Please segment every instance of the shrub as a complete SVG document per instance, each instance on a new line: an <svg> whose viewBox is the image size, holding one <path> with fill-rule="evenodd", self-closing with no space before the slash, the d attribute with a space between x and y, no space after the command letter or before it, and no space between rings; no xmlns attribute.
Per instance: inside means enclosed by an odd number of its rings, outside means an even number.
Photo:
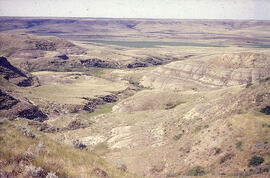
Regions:
<svg viewBox="0 0 270 178"><path fill-rule="evenodd" d="M73 141L73 145L75 148L82 149L87 149L87 146L79 141L78 139L74 140Z"/></svg>
<svg viewBox="0 0 270 178"><path fill-rule="evenodd" d="M236 144L236 148L241 151L242 151L242 141L238 141Z"/></svg>
<svg viewBox="0 0 270 178"><path fill-rule="evenodd" d="M249 166L257 166L263 163L264 162L264 158L257 156L253 156L249 161Z"/></svg>
<svg viewBox="0 0 270 178"><path fill-rule="evenodd" d="M181 172L177 172L175 173L170 173L166 175L166 178L174 177L178 177L184 174Z"/></svg>
<svg viewBox="0 0 270 178"><path fill-rule="evenodd" d="M266 107L261 109L260 112L261 112L267 115L270 115L270 106L266 106Z"/></svg>
<svg viewBox="0 0 270 178"><path fill-rule="evenodd" d="M204 127L205 129L209 128L209 125L205 125Z"/></svg>
<svg viewBox="0 0 270 178"><path fill-rule="evenodd" d="M205 174L205 172L202 167L198 166L195 167L188 171L187 175L190 176L201 176Z"/></svg>
<svg viewBox="0 0 270 178"><path fill-rule="evenodd" d="M263 126L261 127L266 127L270 128L270 124L265 123L261 125Z"/></svg>
<svg viewBox="0 0 270 178"><path fill-rule="evenodd" d="M266 82L270 80L270 77L265 78L258 81L261 83L262 82Z"/></svg>
<svg viewBox="0 0 270 178"><path fill-rule="evenodd" d="M182 137L183 134L178 134L174 136L173 139L177 141L178 140Z"/></svg>
<svg viewBox="0 0 270 178"><path fill-rule="evenodd" d="M202 126L198 126L194 129L194 133L200 132L201 130L209 128L209 125L206 125Z"/></svg>
<svg viewBox="0 0 270 178"><path fill-rule="evenodd" d="M194 133L196 133L202 130L202 126L197 126L194 131Z"/></svg>
<svg viewBox="0 0 270 178"><path fill-rule="evenodd" d="M172 109L181 104L185 102L176 101L174 102L170 102L166 104L165 105L165 109L167 110Z"/></svg>
<svg viewBox="0 0 270 178"><path fill-rule="evenodd" d="M246 88L250 88L248 87L252 86L252 83L247 83L246 86Z"/></svg>
<svg viewBox="0 0 270 178"><path fill-rule="evenodd" d="M220 164L221 164L227 161L228 160L232 159L234 156L234 154L230 153L225 154L222 158L221 157Z"/></svg>
<svg viewBox="0 0 270 178"><path fill-rule="evenodd" d="M221 149L219 148L214 148L215 153L213 154L216 155L220 153L221 153Z"/></svg>
<svg viewBox="0 0 270 178"><path fill-rule="evenodd" d="M99 177L103 178L108 177L107 171L106 173L104 170L103 170L99 168L95 168L92 172L94 176L95 174L98 178Z"/></svg>

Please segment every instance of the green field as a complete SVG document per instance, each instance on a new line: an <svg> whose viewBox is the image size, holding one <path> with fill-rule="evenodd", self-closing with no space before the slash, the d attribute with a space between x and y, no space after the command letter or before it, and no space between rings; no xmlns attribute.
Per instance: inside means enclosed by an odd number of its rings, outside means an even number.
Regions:
<svg viewBox="0 0 270 178"><path fill-rule="evenodd" d="M81 39L79 40L85 43L85 44L92 43L99 43L112 45L116 45L125 47L142 48L154 48L160 46L190 46L207 47L226 47L222 45L217 45L198 43L180 42L172 42L154 41L115 41L99 40L95 40Z"/></svg>

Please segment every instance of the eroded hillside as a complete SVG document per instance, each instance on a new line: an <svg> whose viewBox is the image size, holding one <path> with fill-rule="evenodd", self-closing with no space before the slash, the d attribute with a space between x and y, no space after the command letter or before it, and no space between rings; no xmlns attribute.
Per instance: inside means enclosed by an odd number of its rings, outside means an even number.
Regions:
<svg viewBox="0 0 270 178"><path fill-rule="evenodd" d="M2 29L0 51L1 59L0 116L14 121L1 121L0 153L5 156L0 158L0 173L5 176L26 176L41 167L40 177L49 174L55 174L60 177L133 177L137 175L143 177L218 176L244 176L265 177L269 176L270 166L270 119L269 115L270 107L270 53L267 47L258 47L269 42L263 37L268 34L269 23L262 21L197 21L185 21L131 20L122 21L103 19L99 21L83 19L77 20L49 19L34 20L20 19L2 20L7 25ZM183 40L184 36L187 43L175 44L164 43L160 45L137 47L125 46L115 43L83 42L83 35L78 41L78 33L86 35L99 35L107 25L108 35L116 35L115 29L120 29L122 37L111 37L120 40L124 35L127 41L135 36L137 40L162 38L163 41L171 42L173 38ZM39 36L41 27L45 29L44 33L57 36ZM25 152L31 152L34 156L26 160ZM37 150L41 142L45 147L41 153ZM20 149L9 150L8 148L21 145ZM14 28L11 24L19 24L20 28ZM28 129L37 137L33 139ZM188 30L189 26L191 35L187 38ZM31 31L37 35L24 33ZM60 26L59 32L53 31ZM101 37L108 41L110 37ZM158 29L159 33L152 33ZM27 133L28 137L21 135ZM221 45L216 44L225 42ZM56 156L57 160L52 159Z"/></svg>
<svg viewBox="0 0 270 178"><path fill-rule="evenodd" d="M238 85L254 82L267 77L270 75L269 71L270 67L269 58L268 54L248 52L240 52L236 53L211 55L178 62L174 62L164 66L158 68L147 75L142 79L142 84L148 87L161 88L172 87L178 88L182 86L185 81L193 83L195 87L197 82L197 84L202 86L217 87L215 88L222 87Z"/></svg>

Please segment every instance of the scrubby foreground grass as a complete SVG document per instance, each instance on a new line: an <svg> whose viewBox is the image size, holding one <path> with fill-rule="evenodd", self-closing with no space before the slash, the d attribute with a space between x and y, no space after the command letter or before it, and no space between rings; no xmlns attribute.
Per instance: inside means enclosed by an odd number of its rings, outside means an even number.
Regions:
<svg viewBox="0 0 270 178"><path fill-rule="evenodd" d="M1 122L0 127L0 173L2 176L21 177L34 177L36 173L40 177L45 177L49 172L54 173L59 177L135 177L116 168L115 168L90 151L77 149L71 146L62 144L48 138L44 135L36 131L34 132L35 138L24 135L21 131L17 130L15 124L22 124L17 122ZM38 172L41 167L42 171Z"/></svg>

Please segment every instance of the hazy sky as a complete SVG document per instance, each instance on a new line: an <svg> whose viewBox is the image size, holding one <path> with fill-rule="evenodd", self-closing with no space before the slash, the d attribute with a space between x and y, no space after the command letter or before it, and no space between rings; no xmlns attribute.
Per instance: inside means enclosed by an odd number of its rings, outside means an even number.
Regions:
<svg viewBox="0 0 270 178"><path fill-rule="evenodd" d="M51 16L74 17L104 17L127 18L168 18L191 19L265 19L270 20L270 0L0 0L0 16Z"/></svg>

